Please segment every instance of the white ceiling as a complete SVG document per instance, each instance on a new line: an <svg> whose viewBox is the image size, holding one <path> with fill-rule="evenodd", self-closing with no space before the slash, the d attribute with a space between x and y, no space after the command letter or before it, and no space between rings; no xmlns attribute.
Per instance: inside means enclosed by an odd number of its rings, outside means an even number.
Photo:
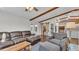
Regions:
<svg viewBox="0 0 79 59"><path fill-rule="evenodd" d="M79 9L79 7L61 7L51 12L49 12L49 13L44 15L40 17L35 19L34 21L38 21L38 22L46 19L60 14L74 9Z"/></svg>
<svg viewBox="0 0 79 59"><path fill-rule="evenodd" d="M6 12L6 13L10 14L21 17L28 19L28 20L46 11L52 8L53 7L38 7L36 8L40 11L33 11L35 10L28 12L30 11L25 11L25 7L2 7L1 9L0 7L0 11ZM69 11L69 10L78 9L79 7L61 7L57 9L42 16L35 19L34 21L41 21L54 16L61 14L61 13Z"/></svg>
<svg viewBox="0 0 79 59"><path fill-rule="evenodd" d="M7 12L5 13L11 14L17 16L23 17L27 19L30 19L40 14L41 13L42 13L48 10L49 9L51 8L49 7L44 8L38 7L36 8L40 11L31 10L33 11L25 11L25 7L2 7L1 9L0 7L0 11Z"/></svg>

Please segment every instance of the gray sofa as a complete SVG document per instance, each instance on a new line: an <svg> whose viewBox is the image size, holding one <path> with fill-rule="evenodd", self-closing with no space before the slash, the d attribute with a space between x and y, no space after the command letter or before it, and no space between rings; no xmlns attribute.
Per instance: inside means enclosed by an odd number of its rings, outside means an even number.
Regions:
<svg viewBox="0 0 79 59"><path fill-rule="evenodd" d="M51 42L46 41L44 42L40 42L35 45L32 47L32 51L60 51L60 47L58 45L50 43Z"/></svg>
<svg viewBox="0 0 79 59"><path fill-rule="evenodd" d="M38 34L37 36L33 36L27 37L26 41L27 40L29 42L31 42L31 45L34 45L39 42L41 38L40 37Z"/></svg>
<svg viewBox="0 0 79 59"><path fill-rule="evenodd" d="M66 51L67 50L65 44L65 43L67 39L67 38L61 40L59 39L52 39L48 41L59 46L61 51Z"/></svg>
<svg viewBox="0 0 79 59"><path fill-rule="evenodd" d="M66 51L65 43L67 39L67 35L64 33L53 33L53 36L46 36L46 41L44 42L40 42L35 45L32 47L32 51Z"/></svg>
<svg viewBox="0 0 79 59"><path fill-rule="evenodd" d="M66 51L67 50L65 46L65 42L68 40L67 35L66 33L53 33L53 38L48 40L50 42L59 46L60 46L60 50L62 51Z"/></svg>
<svg viewBox="0 0 79 59"><path fill-rule="evenodd" d="M0 49L3 49L8 47L14 45L14 42L10 40L11 41L0 42Z"/></svg>
<svg viewBox="0 0 79 59"><path fill-rule="evenodd" d="M12 32L0 32L0 49L3 49L14 45L25 41L29 41L29 39L31 44L32 44L37 40L39 39L36 39L31 42L31 40L26 37L30 37L31 36L31 32L29 31L14 31ZM5 33L6 35L6 37L5 42L1 42L2 38L2 34Z"/></svg>
<svg viewBox="0 0 79 59"><path fill-rule="evenodd" d="M26 40L26 38L23 38L22 32L20 31L13 31L15 32L10 32L10 36L12 41L16 44L22 42Z"/></svg>
<svg viewBox="0 0 79 59"><path fill-rule="evenodd" d="M26 42L27 41L31 43L31 45L33 45L39 42L40 40L40 36L38 35L32 34L30 33L32 32L22 31L23 38L26 38ZM28 34L29 32L29 36Z"/></svg>

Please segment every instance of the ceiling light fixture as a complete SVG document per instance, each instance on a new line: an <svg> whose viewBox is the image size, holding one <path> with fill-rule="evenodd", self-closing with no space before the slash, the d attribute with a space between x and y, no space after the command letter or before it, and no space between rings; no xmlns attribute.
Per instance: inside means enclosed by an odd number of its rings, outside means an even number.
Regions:
<svg viewBox="0 0 79 59"><path fill-rule="evenodd" d="M37 11L39 10L35 7L26 7L25 11L32 11L33 10Z"/></svg>
<svg viewBox="0 0 79 59"><path fill-rule="evenodd" d="M35 8L33 7L27 7L25 8L29 11L31 11Z"/></svg>

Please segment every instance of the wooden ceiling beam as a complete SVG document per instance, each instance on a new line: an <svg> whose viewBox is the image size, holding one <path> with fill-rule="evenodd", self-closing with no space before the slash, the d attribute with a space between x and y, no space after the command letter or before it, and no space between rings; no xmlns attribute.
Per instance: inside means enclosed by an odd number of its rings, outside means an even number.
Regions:
<svg viewBox="0 0 79 59"><path fill-rule="evenodd" d="M73 10L68 11L64 13L62 13L60 14L49 18L39 22L39 23L52 19L56 17L58 17L69 13L74 11L78 11L79 9L75 9Z"/></svg>
<svg viewBox="0 0 79 59"><path fill-rule="evenodd" d="M40 14L35 17L34 17L31 19L29 20L31 21L37 18L50 12L58 8L59 7L56 7L52 8Z"/></svg>

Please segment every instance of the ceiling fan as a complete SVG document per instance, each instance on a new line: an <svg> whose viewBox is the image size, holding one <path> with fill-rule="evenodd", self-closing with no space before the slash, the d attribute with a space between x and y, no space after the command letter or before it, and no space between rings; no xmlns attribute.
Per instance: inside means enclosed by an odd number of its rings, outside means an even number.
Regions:
<svg viewBox="0 0 79 59"><path fill-rule="evenodd" d="M32 11L33 10L37 11L39 10L35 7L27 7L26 6L25 11Z"/></svg>

